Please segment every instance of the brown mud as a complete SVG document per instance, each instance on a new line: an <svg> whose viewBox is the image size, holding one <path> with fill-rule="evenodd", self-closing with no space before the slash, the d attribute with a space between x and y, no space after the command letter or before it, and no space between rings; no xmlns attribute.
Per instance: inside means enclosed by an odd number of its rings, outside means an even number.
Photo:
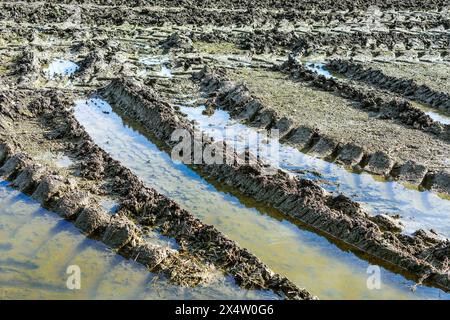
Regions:
<svg viewBox="0 0 450 320"><path fill-rule="evenodd" d="M13 139L15 134L8 131L2 135L1 154L2 165L0 172L3 178L12 181L12 185L36 199L46 208L56 212L66 219L73 221L77 227L90 236L100 240L126 257L138 261L146 266L153 272L160 272L175 283L192 286L212 281L217 270L222 270L232 275L242 287L250 289L262 289L271 290L289 299L309 299L314 298L305 290L299 289L287 279L272 272L254 256L219 232L212 226L205 225L175 203L145 185L135 176L96 145L92 141L67 108L70 104L57 96L56 92L49 91L27 104L8 96L1 107L10 111L2 116L2 127L14 126L10 121L38 122L44 131L42 136L37 132L31 132L35 139L40 136L41 144L45 139L55 147L55 143L79 162L78 174L63 176L37 163L22 149L23 137L17 140ZM182 252L145 242L143 227L149 227L158 231L164 235L175 238L182 247ZM111 215L96 202L92 194L111 194L118 198L120 205L117 214ZM22 106L18 110L12 105L16 103ZM33 148L28 145L25 149Z"/></svg>
<svg viewBox="0 0 450 320"><path fill-rule="evenodd" d="M84 0L34 1L0 2L0 174L16 188L38 200L42 205L74 223L89 236L103 242L125 257L136 260L176 284L190 286L212 283L223 273L230 275L244 288L271 290L284 299L310 299L314 297L281 275L275 274L255 256L212 226L206 225L176 203L147 186L127 168L97 146L73 116L73 100L96 92L131 119L138 122L171 150L176 144L170 138L175 129L184 128L193 135L195 128L168 98L196 95L179 79L194 79L208 96L206 114L213 115L215 107L226 109L235 118L255 127L281 130L283 143L291 144L303 152L340 164L355 171L364 171L448 195L450 191L450 126L435 121L404 98L447 110L448 91L439 84L449 82L445 72L439 81L430 81L437 69L447 70L450 60L449 41L450 13L447 1L392 0L336 1L325 0L282 2L259 0L250 5L238 0L207 0L200 5L184 0ZM363 253L365 260L376 258L402 273L415 276L416 281L449 291L449 242L430 231L419 230L411 235L404 234L398 220L383 213L372 217L355 201L341 195L328 193L312 180L293 178L280 169L273 175L265 174L273 169L267 162L245 163L253 156L232 152L226 155L235 160L232 164L193 165L194 169L218 184L242 193L264 205L278 209L292 220L298 221L335 242L339 241ZM307 69L297 60L287 57L291 53L306 61L320 61L351 79L325 78ZM400 62L412 68L431 69L424 83L403 74L395 77ZM177 240L180 249L168 248L148 240L145 233L150 230ZM58 59L77 64L77 70L65 70L51 77L45 71ZM62 169L44 157L55 153L67 155L74 164ZM270 96L270 92L286 90L293 107ZM244 85L241 81L262 74L273 76L267 86L258 86L258 76ZM100 204L103 198L119 203L117 212L109 212ZM303 112L317 121L322 127L298 121ZM223 144L210 142L205 135L200 146L221 148ZM367 68L376 62L386 65L381 71ZM327 110L334 102L336 111L332 114ZM315 104L310 108L301 103L311 101Z"/></svg>
<svg viewBox="0 0 450 320"><path fill-rule="evenodd" d="M442 288L448 289L449 284L446 274L446 259L442 257L435 260L422 259L423 257L449 249L447 239L433 244L421 238L423 234L430 234L420 229L411 236L398 233L398 229L392 219L386 216L371 217L356 203L343 195L334 196L330 195L314 182L290 177L280 169L275 175L266 175L267 165L259 161L251 164L242 164L235 160L233 164L197 164L193 166L214 180L237 189L246 195L260 202L265 203L329 236L354 247L374 257L419 276ZM164 102L152 88L142 86L124 79L115 81L100 91L100 95L115 107L119 108L128 117L136 120L171 149L175 145L171 138L172 133L178 129L190 130L195 137L192 125L172 106ZM224 151L224 159L238 159L238 154L227 155ZM210 144L208 139L192 143Z"/></svg>
<svg viewBox="0 0 450 320"><path fill-rule="evenodd" d="M343 60L332 60L328 65L329 68L350 78L359 81L399 94L411 100L429 105L435 108L445 111L450 112L450 94L437 91L424 84L420 85L416 83L413 79L404 79L386 75L381 69L365 68L362 64Z"/></svg>
<svg viewBox="0 0 450 320"><path fill-rule="evenodd" d="M368 145L360 145L354 141L337 140L323 133L319 129L303 124L297 127L289 115L278 112L274 107L265 105L258 98L253 96L244 85L237 85L230 81L224 73L219 71L204 71L196 76L200 79L205 91L215 98L216 105L230 111L233 117L246 120L253 125L269 129L274 128L280 130L281 140L293 145L300 150L335 162L354 167L355 170L363 170L371 173L393 178L440 192L450 194L448 169L444 171L429 169L412 155L402 163L392 152L388 153L382 149L367 149ZM327 79L310 71L296 63L297 70L295 76L305 81L311 81L313 86L317 86L326 91L336 92L352 100L358 99L363 105L367 104L372 112L383 113L387 117L401 118L402 122L412 123L413 127L421 128L432 135L443 136L446 142L448 133L442 131L448 128L434 122L420 110L401 100L392 100L384 101L375 95L375 97L353 90L351 86L333 79ZM344 88L341 92L338 88ZM362 110L368 110L364 106ZM437 134L433 132L442 132Z"/></svg>

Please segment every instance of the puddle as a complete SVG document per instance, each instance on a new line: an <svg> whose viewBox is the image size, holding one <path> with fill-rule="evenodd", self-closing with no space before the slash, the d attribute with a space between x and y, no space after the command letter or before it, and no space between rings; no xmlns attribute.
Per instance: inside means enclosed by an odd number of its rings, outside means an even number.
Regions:
<svg viewBox="0 0 450 320"><path fill-rule="evenodd" d="M442 112L424 104L413 101L410 101L413 105L414 106L422 110L423 111L434 120L441 123L445 125L450 125L450 116L448 113Z"/></svg>
<svg viewBox="0 0 450 320"><path fill-rule="evenodd" d="M434 120L441 123L446 125L450 125L450 118L440 114L433 111L428 111L424 113L426 114L432 118Z"/></svg>
<svg viewBox="0 0 450 320"><path fill-rule="evenodd" d="M312 71L329 79L331 78L336 79L336 78L331 72L327 70L325 64L320 62L306 62L305 65L305 67L311 71Z"/></svg>
<svg viewBox="0 0 450 320"><path fill-rule="evenodd" d="M43 151L36 159L48 163L55 163L57 167L63 168L67 168L71 167L74 163L72 159L62 153L54 153L50 151Z"/></svg>
<svg viewBox="0 0 450 320"><path fill-rule="evenodd" d="M169 63L169 58L165 56L159 56L157 57L146 57L139 59L139 62L147 66L159 66L160 70L155 74L162 77L172 78L173 77L172 70L168 67Z"/></svg>
<svg viewBox="0 0 450 320"><path fill-rule="evenodd" d="M405 232L413 232L420 228L433 229L445 236L450 238L450 218L446 213L450 212L450 202L429 191L420 191L407 188L401 184L396 182L377 181L375 177L367 173L358 174L349 172L344 168L335 164L318 159L303 153L292 147L281 144L272 138L268 144L274 144L274 148L279 150L278 159L270 158L265 152L260 152L260 157L273 164L278 162L280 168L285 169L293 173L302 172L302 176L309 179L317 180L323 188L331 192L340 192L361 203L367 211L375 215L380 213L399 214L406 227ZM236 137L247 137L258 130L232 120L227 112L222 110L216 110L212 116L203 115L204 106L196 108L192 107L180 106L180 110L187 115L188 119L196 121L198 128L217 140L224 140L224 131L236 133ZM239 152L243 151L245 146L242 141L233 141ZM251 150L256 150L256 145L249 144Z"/></svg>
<svg viewBox="0 0 450 320"><path fill-rule="evenodd" d="M239 289L229 277L224 277L212 285L187 288L169 284L163 277L150 273L141 265L128 260L113 252L100 242L87 238L69 222L62 219L58 216L41 208L39 204L25 195L8 187L8 182L0 182L0 299L271 299L276 298L272 293ZM66 272L70 265L79 266L81 273L81 289L68 289L66 283L69 276ZM151 235L157 242L171 245L170 240Z"/></svg>
<svg viewBox="0 0 450 320"><path fill-rule="evenodd" d="M100 206L102 207L111 214L115 214L118 210L119 204L115 201L111 199L107 198L104 198L99 201Z"/></svg>
<svg viewBox="0 0 450 320"><path fill-rule="evenodd" d="M414 293L410 289L412 282L381 267L381 290L371 290L366 287L371 265L347 250L342 250L324 238L304 229L285 219L278 213L241 196L238 198L234 193L204 179L186 165L172 162L170 156L151 141L148 134L137 124L123 119L113 111L110 105L100 99L91 99L76 102L75 115L97 144L106 150L111 156L125 165L145 182L189 210L204 222L213 225L256 255L274 271L285 275L297 284L323 299L408 299L420 298L449 299L450 296L437 289L419 286Z"/></svg>
<svg viewBox="0 0 450 320"><path fill-rule="evenodd" d="M75 73L79 68L79 66L75 63L71 61L62 59L55 59L50 63L48 67L44 69L44 74L45 74L47 78L52 79L58 76L69 76Z"/></svg>
<svg viewBox="0 0 450 320"><path fill-rule="evenodd" d="M143 239L150 241L163 247L167 247L171 248L175 250L180 250L181 248L180 246L175 239L167 237L152 231L147 231Z"/></svg>

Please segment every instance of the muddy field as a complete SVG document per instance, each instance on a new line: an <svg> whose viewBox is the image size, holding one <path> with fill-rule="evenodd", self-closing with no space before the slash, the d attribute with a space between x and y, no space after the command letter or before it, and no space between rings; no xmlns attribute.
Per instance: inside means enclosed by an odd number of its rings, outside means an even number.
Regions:
<svg viewBox="0 0 450 320"><path fill-rule="evenodd" d="M196 5L191 1L91 0L31 1L0 1L0 261L0 298L70 298L171 299L450 299L450 10L447 1L331 1L325 0L284 2L259 0L249 7L244 1L212 0ZM66 268L77 265L87 284L76 291L66 289ZM180 153L180 131L191 138ZM373 269L379 276L377 287L370 284ZM250 137L265 135L255 147ZM261 143L276 153L262 153Z"/></svg>

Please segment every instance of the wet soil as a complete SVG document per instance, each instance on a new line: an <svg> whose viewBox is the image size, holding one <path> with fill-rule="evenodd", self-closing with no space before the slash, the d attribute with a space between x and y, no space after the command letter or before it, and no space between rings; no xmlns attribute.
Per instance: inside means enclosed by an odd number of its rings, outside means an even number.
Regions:
<svg viewBox="0 0 450 320"><path fill-rule="evenodd" d="M379 119L376 114L372 115L356 106L356 102L342 98L331 93L317 90L306 84L292 81L287 77L276 72L249 69L229 73L230 79L239 84L243 84L249 89L249 93L260 99L262 103L282 115L288 116L293 122L292 127L310 127L312 132L316 130L338 142L345 144L350 143L363 146L369 154L378 151L383 151L393 157L394 161L401 163L411 160L424 164L431 169L441 170L450 168L447 160L450 153L450 145L431 135L399 124L394 120Z"/></svg>
<svg viewBox="0 0 450 320"><path fill-rule="evenodd" d="M73 112L74 101L101 95L118 111L153 135L168 153L173 147L168 138L175 128L196 129L177 104L206 104L203 116L212 116L222 107L248 125L259 128L279 128L284 134L282 141L314 157L331 161L354 172L365 171L437 193L444 198L450 193L449 154L449 126L427 108L442 109L447 91L449 9L446 1L340 1L300 1L287 4L260 0L256 9L238 1L208 1L199 6L187 1L93 1L47 1L1 2L0 7L0 102L1 174L16 188L36 199L43 207L57 212L93 239L99 240L124 257L136 260L156 275L163 277L173 286L222 288L226 277L243 288L264 290L281 298L311 298L318 290L300 289L304 267L293 264L281 269L268 251L234 235L239 229L224 229L220 219L197 214L195 205L182 206L198 202L170 192L170 188L143 179L131 162L119 162L107 145L98 145L78 123ZM277 168L275 176L263 175L272 165L261 161L254 165L198 165L191 168L210 183L245 197L265 210L277 210L283 219L271 222L278 227L286 219L303 225L335 244L340 241L360 252L358 261L376 259L377 263L414 281L448 290L448 242L418 220L414 230L404 234L397 218L379 211L372 215L350 194L342 195L336 187L323 188L318 179L328 176L324 170L294 174L285 168ZM380 86L371 73L369 82L343 70L328 74L328 60L363 64L364 68L377 67L388 77L400 77L400 85ZM412 82L419 87L428 86L427 99L408 95L398 89ZM157 240L161 235L172 240L177 246L167 247ZM345 289L340 287L332 297L349 297ZM221 78L216 82L207 77L210 70ZM347 176L339 175L333 183L337 186ZM379 197L377 207L387 206L386 201ZM293 56L306 65L292 64ZM442 209L443 220L450 211ZM420 206L412 201L413 211Z"/></svg>

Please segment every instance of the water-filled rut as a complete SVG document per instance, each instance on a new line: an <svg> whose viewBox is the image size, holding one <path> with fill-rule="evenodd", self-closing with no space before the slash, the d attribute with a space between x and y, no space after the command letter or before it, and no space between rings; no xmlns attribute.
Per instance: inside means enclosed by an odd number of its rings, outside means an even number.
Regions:
<svg viewBox="0 0 450 320"><path fill-rule="evenodd" d="M283 274L300 286L305 287L320 298L406 298L425 297L432 298L449 297L440 290L419 286L416 292L409 291L413 282L406 279L385 269L381 268L382 284L381 290L369 290L367 284L369 263L359 258L353 253L339 248L325 239L284 218L280 214L229 190L207 181L186 165L173 162L170 157L146 131L137 124L121 118L105 101L98 99L77 101L75 109L75 116L99 146L103 148L114 158L120 161L147 183L163 194L173 199L197 215L202 221L213 225L256 255L274 271Z"/></svg>
<svg viewBox="0 0 450 320"><path fill-rule="evenodd" d="M0 299L7 299L262 299L270 299L277 298L273 293L240 289L231 278L227 277L208 285L192 288L171 284L163 277L151 273L142 265L124 258L116 253L100 242L87 238L70 222L62 219L56 214L41 208L38 202L8 186L9 182L0 182ZM67 284L68 277L73 273L67 273L68 266L78 266L80 270L80 289L68 289Z"/></svg>
<svg viewBox="0 0 450 320"><path fill-rule="evenodd" d="M317 181L322 187L331 192L340 192L361 203L367 211L374 215L384 213L392 215L399 215L401 220L405 225L405 232L411 233L420 228L433 229L445 237L450 237L450 218L447 213L450 212L450 202L429 191L419 191L413 188L409 188L395 181L384 181L367 173L360 174L351 172L340 166L314 157L301 152L297 149L281 143L274 139L268 139L267 144L276 144L279 151L277 159L272 159L273 155L260 152L259 155L273 165L281 168L293 174ZM185 105L180 107L181 111L186 114L188 119L195 121L198 129L219 141L227 137L226 131L236 133L236 135L231 135L232 140L226 140L243 151L245 146L243 137L257 134L257 129L245 125L232 119L227 111L221 110L215 110L214 114L208 116L204 114L205 106L191 107ZM257 150L257 144L250 145L250 150Z"/></svg>

